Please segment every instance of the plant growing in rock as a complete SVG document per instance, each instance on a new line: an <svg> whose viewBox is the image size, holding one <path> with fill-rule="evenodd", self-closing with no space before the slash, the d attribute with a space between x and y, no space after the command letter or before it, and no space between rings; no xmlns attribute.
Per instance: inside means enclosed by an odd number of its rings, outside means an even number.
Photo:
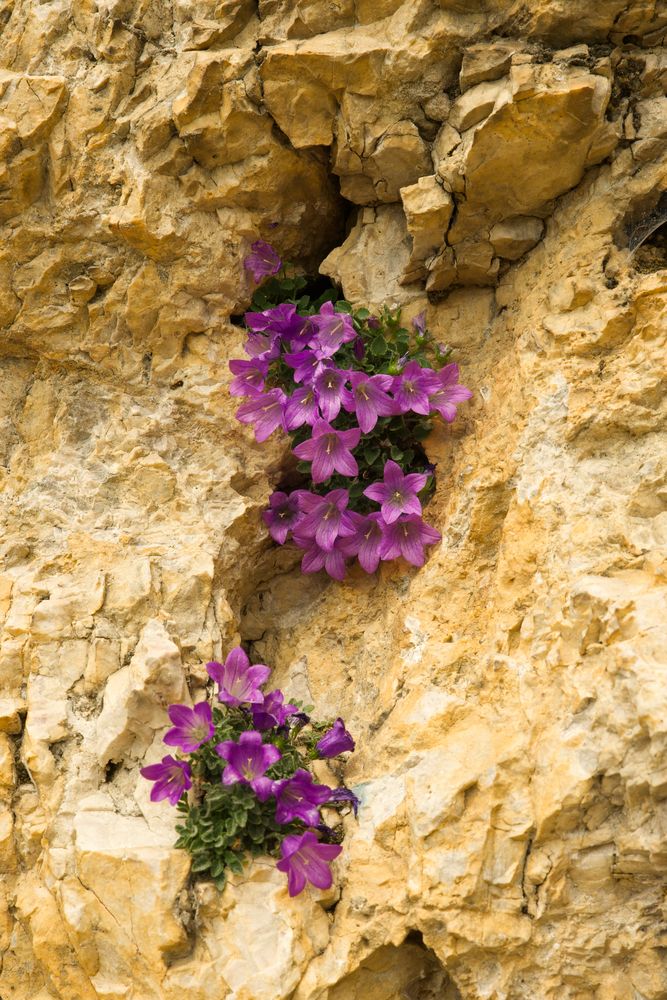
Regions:
<svg viewBox="0 0 667 1000"><path fill-rule="evenodd" d="M301 569L308 574L324 568L331 577L344 579L347 561L356 557L366 572L375 572L380 561L402 557L417 567L424 563L424 547L440 540L440 534L422 519L422 507L434 490L434 473L421 444L432 428L434 414L451 423L458 405L473 394L458 382L458 365L447 362L449 350L435 343L421 316L414 321L412 333L400 324L400 311L384 307L377 316L364 309L355 309L330 286L317 293L307 279L285 266L269 243L255 242L245 264L259 286L244 320L248 333L244 348L249 360L231 360L231 394L247 397L237 411L239 421L253 426L257 441L265 441L278 427L291 436L299 474L309 477L309 488L274 491L264 518L273 539L283 545L290 537L304 552Z"/></svg>
<svg viewBox="0 0 667 1000"><path fill-rule="evenodd" d="M295 896L309 883L326 890L333 883L329 864L341 851L342 828L323 823L320 809L357 808L358 801L350 789L317 783L311 767L317 759L338 759L355 745L341 718L333 722L314 722L298 704L288 704L281 690L263 691L271 670L263 664L251 665L242 647L235 647L223 663L209 662L206 669L218 687L218 704L171 705L167 711L172 724L163 741L181 751L179 759L167 754L160 762L142 768L141 775L154 782L150 797L154 802L166 799L184 815L176 845L192 855L192 871L213 879L219 888L224 887L228 871L241 872L247 860L264 854L278 858L277 868L287 874L289 894Z"/></svg>

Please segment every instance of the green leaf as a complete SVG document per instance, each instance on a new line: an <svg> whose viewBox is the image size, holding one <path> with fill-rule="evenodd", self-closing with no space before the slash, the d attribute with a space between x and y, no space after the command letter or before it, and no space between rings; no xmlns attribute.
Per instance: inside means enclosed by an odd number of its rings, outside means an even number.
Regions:
<svg viewBox="0 0 667 1000"><path fill-rule="evenodd" d="M390 451L391 456L396 462L400 462L403 458L403 454L402 450L395 445L392 445Z"/></svg>
<svg viewBox="0 0 667 1000"><path fill-rule="evenodd" d="M380 455L380 448L373 446L369 446L364 450L363 454L366 461L369 465L372 465Z"/></svg>
<svg viewBox="0 0 667 1000"><path fill-rule="evenodd" d="M192 869L193 872L198 872L207 870L210 866L210 862L208 854L204 855L197 855L193 856Z"/></svg>
<svg viewBox="0 0 667 1000"><path fill-rule="evenodd" d="M224 872L225 866L225 862L223 857L217 857L211 865L210 870L211 875L213 879L217 878Z"/></svg>
<svg viewBox="0 0 667 1000"><path fill-rule="evenodd" d="M371 314L369 310L365 308L357 309L354 314L355 318L361 321L365 320L369 318Z"/></svg>
<svg viewBox="0 0 667 1000"><path fill-rule="evenodd" d="M387 352L388 346L382 335L378 335L371 341L370 350L375 356L382 356Z"/></svg>

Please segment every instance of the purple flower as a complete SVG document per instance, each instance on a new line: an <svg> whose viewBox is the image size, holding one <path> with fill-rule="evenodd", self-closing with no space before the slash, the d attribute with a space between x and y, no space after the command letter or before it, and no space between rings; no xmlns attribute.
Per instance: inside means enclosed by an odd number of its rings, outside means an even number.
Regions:
<svg viewBox="0 0 667 1000"><path fill-rule="evenodd" d="M365 356L366 350L364 342L362 336L357 336L354 342L352 347L355 358L359 361L362 361ZM369 323L370 326L370 320Z"/></svg>
<svg viewBox="0 0 667 1000"><path fill-rule="evenodd" d="M140 772L142 776L155 782L150 794L151 801L158 801L167 798L171 805L176 805L184 792L192 786L190 767L188 763L177 760L170 755L165 755L161 762L142 768Z"/></svg>
<svg viewBox="0 0 667 1000"><path fill-rule="evenodd" d="M269 362L278 358L280 354L279 336L268 332L250 332L244 344L244 351L252 358L264 361Z"/></svg>
<svg viewBox="0 0 667 1000"><path fill-rule="evenodd" d="M256 358L250 361L234 359L229 362L229 368L236 377L231 382L229 390L231 396L255 396L263 391L266 377L268 373L269 361L264 358Z"/></svg>
<svg viewBox="0 0 667 1000"><path fill-rule="evenodd" d="M212 737L214 733L211 706L205 702L197 703L193 708L179 704L169 705L168 712L171 722L175 725L164 735L163 742L168 745L180 747L185 753L191 753Z"/></svg>
<svg viewBox="0 0 667 1000"><path fill-rule="evenodd" d="M416 515L404 515L396 521L386 526L381 551L381 559L390 560L403 556L410 564L419 567L425 562L424 545L430 545L440 540L441 536L439 532L423 522L422 518Z"/></svg>
<svg viewBox="0 0 667 1000"><path fill-rule="evenodd" d="M301 564L301 571L306 574L313 573L323 569L334 579L341 581L345 578L347 552L344 547L344 539L340 538L336 539L333 548L328 551L321 548L315 540L306 539L295 534L293 539L300 547L305 549Z"/></svg>
<svg viewBox="0 0 667 1000"><path fill-rule="evenodd" d="M302 340L304 335L309 339L313 336L313 329L311 320L298 314L294 303L283 303L258 313L245 313L244 320L247 326L253 331L264 331L288 343L294 341L298 343Z"/></svg>
<svg viewBox="0 0 667 1000"><path fill-rule="evenodd" d="M277 727L283 726L288 718L298 712L297 707L291 704L284 704L284 695L279 689L265 695L262 704L251 706L254 727L261 731Z"/></svg>
<svg viewBox="0 0 667 1000"><path fill-rule="evenodd" d="M358 473L358 465L350 450L358 445L361 433L359 428L343 431L336 431L330 424L323 420L317 420L313 428L313 435L311 439L300 444L293 451L298 458L312 461L311 475L314 483L321 483L330 478L334 470L346 476L355 477Z"/></svg>
<svg viewBox="0 0 667 1000"><path fill-rule="evenodd" d="M303 769L298 769L292 777L274 783L273 792L276 798L276 821L285 824L298 818L308 825L316 825L320 820L318 807L329 800L331 796L331 788L327 786L314 784L311 773Z"/></svg>
<svg viewBox="0 0 667 1000"><path fill-rule="evenodd" d="M303 382L307 385L311 384L316 376L321 371L326 367L326 363L317 358L315 354L309 350L304 350L294 353L289 353L285 355L283 359L288 366L294 368L294 380L298 383Z"/></svg>
<svg viewBox="0 0 667 1000"><path fill-rule="evenodd" d="M328 421L334 420L339 414L348 373L331 367L323 370L316 375L313 382L322 416Z"/></svg>
<svg viewBox="0 0 667 1000"><path fill-rule="evenodd" d="M343 786L340 787L332 790L330 802L345 801L349 801L351 804L356 818L361 800L350 790Z"/></svg>
<svg viewBox="0 0 667 1000"><path fill-rule="evenodd" d="M384 534L384 522L379 512L363 515L350 511L354 526L354 534L344 538L342 548L347 556L357 556L360 564L367 573L374 573L380 561L380 552Z"/></svg>
<svg viewBox="0 0 667 1000"><path fill-rule="evenodd" d="M301 728L306 725L310 721L310 717L305 712L299 711L295 712L291 718L293 728Z"/></svg>
<svg viewBox="0 0 667 1000"><path fill-rule="evenodd" d="M343 405L348 412L355 412L360 427L363 433L367 433L375 427L379 416L397 415L400 411L395 401L388 396L386 390L391 389L394 380L392 376L379 374L370 376L362 372L349 372L349 380L353 389L343 391Z"/></svg>
<svg viewBox="0 0 667 1000"><path fill-rule="evenodd" d="M319 315L313 316L313 323L317 332L310 342L310 346L315 350L319 357L324 358L333 356L343 343L355 339L357 335L354 328L352 317L348 314L335 311L333 303L326 302L320 307Z"/></svg>
<svg viewBox="0 0 667 1000"><path fill-rule="evenodd" d="M288 875L288 889L290 897L296 896L304 889L307 881L321 889L329 889L332 883L332 875L327 863L337 857L343 849L340 845L321 844L313 832L307 831L302 834L295 834L286 836L281 845L282 858L275 866Z"/></svg>
<svg viewBox="0 0 667 1000"><path fill-rule="evenodd" d="M436 410L445 421L452 422L456 417L456 404L471 398L473 393L465 386L458 384L459 368L455 363L443 367L436 375L436 389L431 393L429 402L432 410Z"/></svg>
<svg viewBox="0 0 667 1000"><path fill-rule="evenodd" d="M314 389L309 386L296 389L285 405L284 415L286 430L293 430L305 424L312 426L320 417L320 411Z"/></svg>
<svg viewBox="0 0 667 1000"><path fill-rule="evenodd" d="M425 311L423 311L415 317L412 321L412 325L415 331L419 336L423 337L425 333L426 329L426 315Z"/></svg>
<svg viewBox="0 0 667 1000"><path fill-rule="evenodd" d="M207 664L206 668L210 676L219 686L219 701L231 706L238 706L244 703L261 703L264 697L259 688L267 680L270 673L270 668L262 664L251 666L247 655L241 647L237 646L231 650L223 664L214 661Z"/></svg>
<svg viewBox="0 0 667 1000"><path fill-rule="evenodd" d="M421 514L422 508L417 494L424 488L428 479L427 475L415 473L405 475L400 467L396 462L388 460L384 468L384 483L375 483L364 490L364 495L381 504L381 513L386 524L392 524L402 514Z"/></svg>
<svg viewBox="0 0 667 1000"><path fill-rule="evenodd" d="M309 545L312 538L324 552L331 552L337 537L354 534L354 525L351 513L347 511L349 492L343 488L328 492L324 497L300 491L299 504L303 515L298 525L297 533L305 543L302 547Z"/></svg>
<svg viewBox="0 0 667 1000"><path fill-rule="evenodd" d="M284 427L284 411L286 396L282 389L275 388L260 396L254 397L241 405L236 412L237 419L242 423L254 425L255 438L259 443L265 440L279 427Z"/></svg>
<svg viewBox="0 0 667 1000"><path fill-rule="evenodd" d="M222 783L227 786L240 782L249 785L255 792L260 801L266 801L272 793L274 781L264 776L266 771L282 757L281 752L272 744L264 744L260 733L253 731L241 732L238 743L230 740L218 744L215 749L219 756L228 762L222 774Z"/></svg>
<svg viewBox="0 0 667 1000"><path fill-rule="evenodd" d="M263 512L262 517L268 527L271 537L279 544L284 544L290 531L298 524L302 517L299 505L299 499L304 491L296 490L289 494L279 491L274 491L269 499L269 508Z"/></svg>
<svg viewBox="0 0 667 1000"><path fill-rule="evenodd" d="M277 273L280 269L282 265L282 261L273 247L266 242L259 240L251 244L251 253L244 259L244 266L252 275L255 282L259 282L263 278Z"/></svg>
<svg viewBox="0 0 667 1000"><path fill-rule="evenodd" d="M326 758L335 757L344 752L355 750L355 742L351 735L345 728L343 720L339 717L335 722L330 730L317 742L316 747L319 752L321 757Z"/></svg>
<svg viewBox="0 0 667 1000"><path fill-rule="evenodd" d="M414 360L406 364L401 374L394 379L394 398L399 408L399 412L404 413L411 411L427 416L430 412L429 395L437 386L435 379L435 374L431 369L423 368Z"/></svg>

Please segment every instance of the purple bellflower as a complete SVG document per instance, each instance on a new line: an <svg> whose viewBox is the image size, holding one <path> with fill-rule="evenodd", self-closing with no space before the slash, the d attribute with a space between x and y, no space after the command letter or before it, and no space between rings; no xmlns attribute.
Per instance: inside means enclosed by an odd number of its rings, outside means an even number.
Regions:
<svg viewBox="0 0 667 1000"><path fill-rule="evenodd" d="M251 705L253 724L257 730L263 731L285 725L287 719L298 712L297 707L291 704L285 704L282 691L276 690L264 695L263 703Z"/></svg>
<svg viewBox="0 0 667 1000"><path fill-rule="evenodd" d="M261 358L256 358L249 361L238 359L234 359L229 362L229 367L232 373L236 376L232 381L229 388L230 396L255 396L263 391L266 377L268 373L269 360Z"/></svg>
<svg viewBox="0 0 667 1000"><path fill-rule="evenodd" d="M241 732L238 742L228 740L216 745L216 753L228 763L222 774L222 783L227 786L241 782L250 786L262 802L266 801L272 793L274 782L265 776L266 771L282 757L281 752L272 744L264 744L260 733L253 731Z"/></svg>
<svg viewBox="0 0 667 1000"><path fill-rule="evenodd" d="M304 491L292 491L289 495L281 491L274 491L269 498L269 508L263 512L262 516L272 538L279 544L284 544L290 531L300 522L302 515L299 505L299 499Z"/></svg>
<svg viewBox="0 0 667 1000"><path fill-rule="evenodd" d="M251 253L244 259L244 266L252 275L255 282L259 282L264 278L278 273L282 265L281 259L276 251L271 245L264 241L258 240L251 244Z"/></svg>
<svg viewBox="0 0 667 1000"><path fill-rule="evenodd" d="M415 473L405 475L400 467L396 462L388 460L384 468L384 483L375 483L364 490L364 495L381 504L381 513L384 520L388 525L396 521L401 514L421 514L422 508L417 494L424 488L428 479L428 475Z"/></svg>
<svg viewBox="0 0 667 1000"><path fill-rule="evenodd" d="M410 361L405 366L401 374L395 377L393 393L396 402L401 413L412 411L427 416L430 412L429 395L437 386L434 380L436 375L431 369L423 368L415 361Z"/></svg>
<svg viewBox="0 0 667 1000"><path fill-rule="evenodd" d="M311 475L314 483L321 483L329 479L334 470L346 476L355 477L358 473L358 465L351 452L359 443L361 432L357 427L346 431L337 431L330 424L323 420L317 420L314 426L312 438L296 446L293 451L298 458L312 461Z"/></svg>
<svg viewBox="0 0 667 1000"><path fill-rule="evenodd" d="M308 350L302 350L294 353L289 353L285 354L283 359L288 366L294 369L294 380L298 383L302 382L306 385L311 385L317 375L326 367L326 363L318 359L312 351Z"/></svg>
<svg viewBox="0 0 667 1000"><path fill-rule="evenodd" d="M305 824L313 826L320 822L319 806L331 798L332 789L328 786L315 784L309 771L299 768L291 778L275 782L273 788L273 793L276 798L276 822L286 824L296 819L302 820Z"/></svg>
<svg viewBox="0 0 667 1000"><path fill-rule="evenodd" d="M317 572L323 568L334 579L341 581L345 578L346 568L346 560L348 553L344 545L345 539L337 538L331 551L322 549L314 539L307 539L295 533L294 540L301 548L305 549L301 564L302 573L308 574Z"/></svg>
<svg viewBox="0 0 667 1000"><path fill-rule="evenodd" d="M241 405L236 412L237 419L244 424L252 424L257 442L265 441L278 427L284 427L284 411L286 396L281 388L275 388L260 396L254 397Z"/></svg>
<svg viewBox="0 0 667 1000"><path fill-rule="evenodd" d="M269 362L278 358L280 354L280 339L277 335L270 332L250 332L244 343L244 349L246 354L255 359Z"/></svg>
<svg viewBox="0 0 667 1000"><path fill-rule="evenodd" d="M294 341L298 344L302 341L304 333L310 340L313 332L310 319L302 316L296 312L296 306L291 303L283 303L257 313L246 313L244 317L245 322L249 329L256 331L265 331L275 337L280 338L288 344Z"/></svg>
<svg viewBox="0 0 667 1000"><path fill-rule="evenodd" d="M355 512L350 512L354 526L354 534L344 538L342 548L347 556L357 556L362 568L368 573L374 573L381 559L380 553L384 535L385 524L379 512L362 515Z"/></svg>
<svg viewBox="0 0 667 1000"><path fill-rule="evenodd" d="M390 560L403 556L410 564L419 567L425 562L424 546L432 544L440 540L441 536L439 532L423 522L422 517L415 515L403 515L397 520L386 526L381 551L381 559Z"/></svg>
<svg viewBox="0 0 667 1000"><path fill-rule="evenodd" d="M381 374L370 376L363 372L349 372L349 379L352 389L343 391L343 405L348 412L355 412L360 427L363 433L367 433L374 428L380 416L396 415L400 412L396 402L387 395L387 390L392 388L393 380L392 376Z"/></svg>
<svg viewBox="0 0 667 1000"><path fill-rule="evenodd" d="M321 757L326 758L331 758L347 751L353 751L355 748L355 742L351 735L345 728L343 720L339 717L332 726L317 743L316 747Z"/></svg>
<svg viewBox="0 0 667 1000"><path fill-rule="evenodd" d="M328 421L334 420L338 415L340 411L342 399L345 392L345 384L348 373L331 367L323 370L315 376L313 384L323 418Z"/></svg>
<svg viewBox="0 0 667 1000"><path fill-rule="evenodd" d="M229 706L238 706L244 703L262 703L264 697L259 688L267 680L270 673L270 668L262 664L251 666L247 654L240 646L232 649L223 664L213 661L206 665L207 672L218 685L219 689L218 699Z"/></svg>
<svg viewBox="0 0 667 1000"><path fill-rule="evenodd" d="M336 538L353 534L354 525L351 513L347 511L349 492L344 489L337 489L329 492L323 497L300 490L299 503L303 515L298 525L297 534L308 544L313 538L318 547L326 552L332 551Z"/></svg>
<svg viewBox="0 0 667 1000"><path fill-rule="evenodd" d="M320 417L320 410L314 389L308 385L297 389L287 401L284 411L284 422L287 430L293 430L305 424L312 426Z"/></svg>
<svg viewBox="0 0 667 1000"><path fill-rule="evenodd" d="M214 735L211 706L206 702L200 702L191 708L181 704L174 704L169 706L168 713L173 726L164 736L163 742L168 745L178 747L187 753L193 752Z"/></svg>
<svg viewBox="0 0 667 1000"><path fill-rule="evenodd" d="M343 786L332 790L330 802L341 801L348 801L351 803L355 817L357 816L360 800L351 790Z"/></svg>
<svg viewBox="0 0 667 1000"><path fill-rule="evenodd" d="M341 853L343 847L332 844L321 844L313 832L307 831L302 834L295 834L285 837L281 845L282 859L275 864L279 870L287 873L289 895L293 897L299 894L308 882L321 889L329 889L332 883L332 876L328 863Z"/></svg>
<svg viewBox="0 0 667 1000"><path fill-rule="evenodd" d="M423 337L426 331L426 315L425 311L421 311L412 321L412 325L417 335Z"/></svg>
<svg viewBox="0 0 667 1000"><path fill-rule="evenodd" d="M150 794L151 801L157 801L168 799L171 805L176 805L184 792L192 786L190 767L188 763L177 760L170 755L165 755L161 762L146 766L140 772L142 776L155 782Z"/></svg>
<svg viewBox="0 0 667 1000"><path fill-rule="evenodd" d="M442 368L436 375L436 386L435 391L431 393L429 402L432 410L436 410L446 422L452 422L456 415L456 404L472 398L472 392L464 386L458 383L459 369L458 365L454 363Z"/></svg>
<svg viewBox="0 0 667 1000"><path fill-rule="evenodd" d="M357 335L353 323L352 317L348 314L335 311L333 303L325 302L321 307L318 315L313 317L313 323L317 331L316 335L310 340L310 345L318 356L322 358L330 357L335 354L343 343L355 339Z"/></svg>

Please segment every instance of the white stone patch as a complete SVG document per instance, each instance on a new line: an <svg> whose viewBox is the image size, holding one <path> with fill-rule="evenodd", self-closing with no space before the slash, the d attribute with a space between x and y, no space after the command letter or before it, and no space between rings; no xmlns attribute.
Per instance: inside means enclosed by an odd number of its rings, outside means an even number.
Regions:
<svg viewBox="0 0 667 1000"><path fill-rule="evenodd" d="M407 665L413 665L421 661L424 650L428 642L428 635L422 631L419 619L414 616L408 615L405 620L405 628L410 634L411 648L401 653L401 658Z"/></svg>

